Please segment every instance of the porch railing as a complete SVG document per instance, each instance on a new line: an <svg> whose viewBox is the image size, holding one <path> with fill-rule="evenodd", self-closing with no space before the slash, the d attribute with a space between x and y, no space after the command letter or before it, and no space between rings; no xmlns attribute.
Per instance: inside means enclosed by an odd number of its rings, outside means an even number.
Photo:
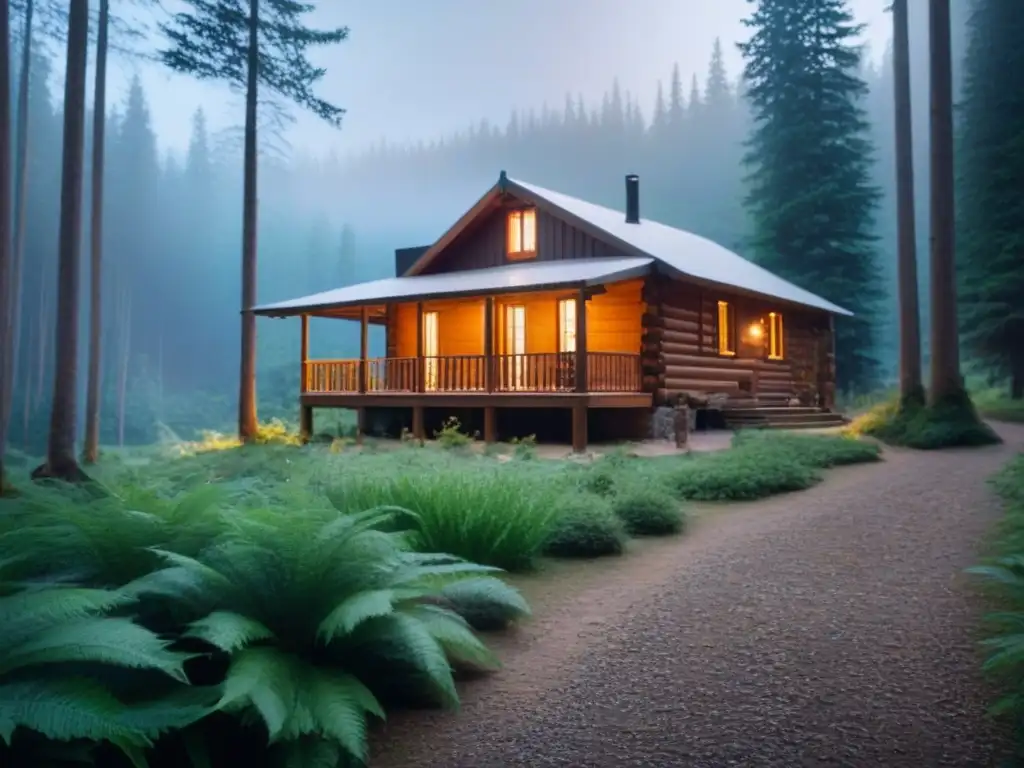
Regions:
<svg viewBox="0 0 1024 768"><path fill-rule="evenodd" d="M515 355L492 355L490 378L487 374L487 358L483 355L458 355L417 358L371 358L366 360L364 380L360 382L362 367L358 359L308 361L304 364L302 392L316 394L339 393L381 393L422 392L429 393L493 392L555 393L576 391L576 353L530 353ZM587 373L586 390L592 392L635 392L641 390L640 355L631 353L591 352L587 354Z"/></svg>

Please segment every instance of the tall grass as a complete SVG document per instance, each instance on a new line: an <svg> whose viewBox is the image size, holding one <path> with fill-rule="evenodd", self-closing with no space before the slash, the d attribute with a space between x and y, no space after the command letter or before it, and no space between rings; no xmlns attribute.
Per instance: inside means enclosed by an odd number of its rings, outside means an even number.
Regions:
<svg viewBox="0 0 1024 768"><path fill-rule="evenodd" d="M414 545L419 551L446 552L475 562L513 571L523 571L533 567L549 534L558 511L551 487L532 483L522 475L491 469L472 473L437 471L420 475L383 478L363 475L346 478L328 494L336 509L345 513L378 507L392 507L408 511L405 522L414 537Z"/></svg>

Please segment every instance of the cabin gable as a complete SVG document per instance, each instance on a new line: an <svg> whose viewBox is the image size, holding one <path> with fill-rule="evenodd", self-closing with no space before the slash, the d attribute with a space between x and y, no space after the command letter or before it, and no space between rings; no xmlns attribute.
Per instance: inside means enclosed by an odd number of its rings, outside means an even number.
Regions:
<svg viewBox="0 0 1024 768"><path fill-rule="evenodd" d="M548 209L506 193L499 196L489 208L467 224L424 268L420 274L435 274L496 267L514 263L602 257L620 257L624 255L621 249L571 224Z"/></svg>

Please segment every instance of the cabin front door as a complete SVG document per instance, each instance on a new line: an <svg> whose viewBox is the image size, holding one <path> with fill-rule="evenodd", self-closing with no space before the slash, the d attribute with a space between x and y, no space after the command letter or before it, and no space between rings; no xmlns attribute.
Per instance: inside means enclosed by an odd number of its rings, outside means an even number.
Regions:
<svg viewBox="0 0 1024 768"><path fill-rule="evenodd" d="M519 305L510 305L505 307L505 321L504 348L503 352L505 356L504 377L504 384L511 389L521 389L525 386L526 348L526 327L525 306Z"/></svg>
<svg viewBox="0 0 1024 768"><path fill-rule="evenodd" d="M425 390L430 391L436 391L438 387L439 325L439 316L437 311L431 311L423 313L423 346L425 381Z"/></svg>

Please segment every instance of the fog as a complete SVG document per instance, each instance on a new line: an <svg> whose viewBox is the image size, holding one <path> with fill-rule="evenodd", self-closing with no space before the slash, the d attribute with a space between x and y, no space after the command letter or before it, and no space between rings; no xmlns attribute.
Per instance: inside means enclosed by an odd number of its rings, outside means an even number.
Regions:
<svg viewBox="0 0 1024 768"><path fill-rule="evenodd" d="M327 73L318 94L348 110L340 132L296 112L294 122L261 137L259 260L259 302L279 300L393 273L393 249L430 243L497 179L499 171L604 204L620 207L622 176L640 173L644 215L699 233L743 254L750 231L744 208L743 143L750 129L750 114L738 87L742 63L736 43L745 39L746 0L530 0L504 5L459 0L331 2L318 2L315 24L351 27L350 40L315 57ZM129 19L145 36L123 42L138 55L116 54L110 65L105 233L103 442L150 442L167 429L184 435L203 427L231 427L237 390L241 199L241 95L172 74L145 58L161 45L154 17L132 8ZM60 169L62 50L50 42L33 63L27 263L11 446L40 451L48 414ZM886 294L878 307L878 358L888 376L895 366L895 283L891 74L887 50L890 20L880 0L852 0L850 6L865 27L863 76L870 89L864 102L876 150L874 180L884 193L877 217L878 260ZM298 321L261 321L258 363L261 416L295 417L299 350ZM927 103L925 18L911 16L920 233L927 233ZM344 321L315 321L311 331L313 356L340 356L357 350L356 330ZM652 126L659 89L669 103L675 67L686 108L675 122ZM706 85L717 39L730 89L712 94ZM955 2L955 57L962 53L965 2Z"/></svg>

